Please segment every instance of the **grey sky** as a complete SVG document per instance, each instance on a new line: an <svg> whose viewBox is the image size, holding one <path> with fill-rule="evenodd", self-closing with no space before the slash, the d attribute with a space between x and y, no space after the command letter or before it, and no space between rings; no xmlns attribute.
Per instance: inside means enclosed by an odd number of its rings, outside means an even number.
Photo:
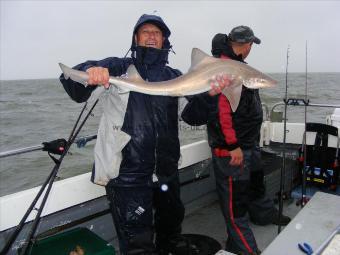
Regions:
<svg viewBox="0 0 340 255"><path fill-rule="evenodd" d="M305 72L305 44L308 43L308 71L313 72L340 72L340 2L336 1L1 1L1 52L0 80L19 79L56 78L60 72L57 63L62 62L71 66L89 59L100 59L110 56L124 57L131 43L131 34L133 26L141 14L157 12L165 21L172 31L170 40L177 55L170 54L170 65L186 72L190 66L191 48L197 47L210 54L211 37L218 32L228 33L235 25L247 25L252 27L255 33L262 41L261 45L254 45L251 53L247 60L250 65L264 72L285 72L287 46L290 45L289 72Z"/></svg>

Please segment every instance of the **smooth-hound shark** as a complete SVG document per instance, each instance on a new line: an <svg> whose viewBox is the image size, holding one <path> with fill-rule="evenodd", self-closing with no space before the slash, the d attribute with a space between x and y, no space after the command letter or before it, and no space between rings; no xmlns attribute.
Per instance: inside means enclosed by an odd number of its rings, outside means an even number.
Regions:
<svg viewBox="0 0 340 255"><path fill-rule="evenodd" d="M174 79L160 82L148 82L143 80L136 69L134 65L130 65L127 70L126 74L120 77L114 77L110 76L109 83L116 86L124 91L133 91L152 95L175 96L186 96L198 94L211 90L211 82L215 79L217 75L226 75L230 80L230 84L221 91L229 100L232 110L236 111L240 100L242 89L242 85L248 88L253 89L271 87L277 83L274 79L244 63L229 59L222 59L211 57L199 49L193 47L191 58L191 67L187 73ZM86 72L75 70L59 63L66 79L68 78L87 86L88 76Z"/></svg>

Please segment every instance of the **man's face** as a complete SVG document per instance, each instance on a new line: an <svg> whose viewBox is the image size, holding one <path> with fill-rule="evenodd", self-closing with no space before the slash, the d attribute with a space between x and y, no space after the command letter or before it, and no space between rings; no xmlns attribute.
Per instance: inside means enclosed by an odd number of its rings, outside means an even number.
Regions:
<svg viewBox="0 0 340 255"><path fill-rule="evenodd" d="M245 43L244 46L242 56L243 60L246 59L250 52L252 47L253 42L248 42L250 43Z"/></svg>
<svg viewBox="0 0 340 255"><path fill-rule="evenodd" d="M135 34L135 38L137 45L147 47L151 47L159 49L161 49L163 45L164 38L161 29L156 26L152 24L146 23L141 26L138 30L136 36Z"/></svg>

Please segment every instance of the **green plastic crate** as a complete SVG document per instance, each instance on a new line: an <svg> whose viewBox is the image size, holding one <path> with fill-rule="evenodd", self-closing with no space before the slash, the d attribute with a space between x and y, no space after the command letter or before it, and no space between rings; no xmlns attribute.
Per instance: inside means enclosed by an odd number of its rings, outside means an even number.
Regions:
<svg viewBox="0 0 340 255"><path fill-rule="evenodd" d="M84 251L84 255L114 255L115 251L113 247L97 235L86 228L77 228L71 230L48 237L37 241L29 254L32 255L69 255L71 251L75 249L77 245L81 247Z"/></svg>

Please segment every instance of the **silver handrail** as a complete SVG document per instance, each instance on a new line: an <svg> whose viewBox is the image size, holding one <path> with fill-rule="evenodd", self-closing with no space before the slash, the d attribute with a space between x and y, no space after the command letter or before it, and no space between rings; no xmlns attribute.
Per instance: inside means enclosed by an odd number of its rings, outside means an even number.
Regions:
<svg viewBox="0 0 340 255"><path fill-rule="evenodd" d="M36 146L32 146L16 149L10 150L8 151L0 152L0 158L2 158L20 154L36 151L41 150L44 148L44 145L34 145ZM95 135L91 135L87 136L84 136L77 139L73 142L79 147L83 147L89 141L96 139L97 136Z"/></svg>
<svg viewBox="0 0 340 255"><path fill-rule="evenodd" d="M340 105L334 104L326 104L312 103L308 102L307 105L303 104L304 103L299 104L289 105L287 106L300 106L315 107L319 107L336 108L340 108ZM274 110L276 107L285 105L285 103L284 102L280 102L275 104L274 104L271 109L269 116L270 121L271 120Z"/></svg>
<svg viewBox="0 0 340 255"><path fill-rule="evenodd" d="M269 120L272 121L274 110L276 108L279 106L281 106L285 105L284 102L279 102L281 103L277 103L273 105L269 114ZM280 120L278 121L281 122L283 118L283 116L279 116ZM277 112L281 114L283 113L281 112Z"/></svg>
<svg viewBox="0 0 340 255"><path fill-rule="evenodd" d="M265 115L264 113L265 119L264 118L265 121L270 120L269 117L270 119L269 109L268 105L264 103L262 103L262 108L266 109L265 110Z"/></svg>

